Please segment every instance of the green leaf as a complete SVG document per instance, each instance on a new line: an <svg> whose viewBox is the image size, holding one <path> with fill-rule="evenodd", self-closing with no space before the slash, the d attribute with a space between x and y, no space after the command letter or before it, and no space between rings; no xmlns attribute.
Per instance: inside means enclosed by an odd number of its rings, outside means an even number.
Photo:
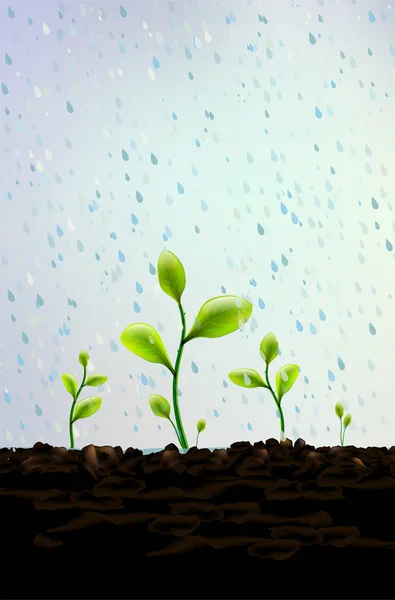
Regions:
<svg viewBox="0 0 395 600"><path fill-rule="evenodd" d="M65 388L73 397L74 399L78 389L78 383L74 376L70 374L64 374L61 376L63 384Z"/></svg>
<svg viewBox="0 0 395 600"><path fill-rule="evenodd" d="M73 417L72 422L74 422L80 419L86 418L92 415L98 411L102 404L102 399L99 397L95 397L93 396L79 401L76 405Z"/></svg>
<svg viewBox="0 0 395 600"><path fill-rule="evenodd" d="M343 405L339 402L336 402L335 409L335 413L338 417L340 419L342 418L344 413L344 409Z"/></svg>
<svg viewBox="0 0 395 600"><path fill-rule="evenodd" d="M232 371L229 375L230 380L237 385L248 388L264 387L266 388L268 387L261 377L258 372L252 369L244 368Z"/></svg>
<svg viewBox="0 0 395 600"><path fill-rule="evenodd" d="M203 432L206 428L206 420L204 419L200 419L197 423L197 430L199 433Z"/></svg>
<svg viewBox="0 0 395 600"><path fill-rule="evenodd" d="M86 386L99 386L103 384L107 381L108 377L102 374L96 373L98 374L93 374L88 377L85 383Z"/></svg>
<svg viewBox="0 0 395 600"><path fill-rule="evenodd" d="M149 402L152 412L157 416L162 418L169 419L170 417L170 405L168 401L162 396L153 393L150 397Z"/></svg>
<svg viewBox="0 0 395 600"><path fill-rule="evenodd" d="M298 365L292 364L287 364L278 370L276 377L276 389L277 393L278 401L281 402L282 397L291 389L297 378L300 370Z"/></svg>
<svg viewBox="0 0 395 600"><path fill-rule="evenodd" d="M179 304L186 285L186 277L184 268L181 262L171 251L163 250L160 255L158 261L158 277L160 286L164 292L174 299Z"/></svg>
<svg viewBox="0 0 395 600"><path fill-rule="evenodd" d="M260 346L260 350L261 356L268 366L278 355L279 345L276 336L272 333L268 333L263 339Z"/></svg>
<svg viewBox="0 0 395 600"><path fill-rule="evenodd" d="M344 428L345 428L349 427L351 423L352 417L350 413L348 413L344 418L343 425L344 423Z"/></svg>
<svg viewBox="0 0 395 600"><path fill-rule="evenodd" d="M203 304L189 333L185 338L184 343L198 337L213 338L221 337L229 334L240 328L248 319L252 312L253 305L243 298L228 295L216 297L209 300Z"/></svg>
<svg viewBox="0 0 395 600"><path fill-rule="evenodd" d="M81 366L86 367L88 363L89 359L89 355L86 350L81 350L80 354L79 355L79 361L81 365Z"/></svg>
<svg viewBox="0 0 395 600"><path fill-rule="evenodd" d="M162 364L168 368L174 376L174 370L164 345L157 331L150 325L142 323L136 323L127 327L121 335L120 340L125 347L133 353L149 362Z"/></svg>

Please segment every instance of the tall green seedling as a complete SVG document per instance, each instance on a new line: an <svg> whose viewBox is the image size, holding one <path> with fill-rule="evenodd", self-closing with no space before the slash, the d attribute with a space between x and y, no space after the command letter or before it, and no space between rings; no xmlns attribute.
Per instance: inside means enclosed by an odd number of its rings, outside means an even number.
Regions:
<svg viewBox="0 0 395 600"><path fill-rule="evenodd" d="M284 416L281 404L283 396L292 388L299 374L300 370L299 366L294 364L288 364L282 367L277 371L276 378L276 393L269 380L269 366L273 360L277 357L279 348L278 342L276 337L273 333L269 333L263 339L260 346L260 353L266 365L265 378L262 378L257 371L247 368L238 369L229 373L229 377L232 382L242 387L249 388L263 387L269 390L275 402L280 417L281 439L285 439L285 425Z"/></svg>
<svg viewBox="0 0 395 600"><path fill-rule="evenodd" d="M338 417L340 421L340 442L341 446L344 446L344 441L345 433L346 429L350 426L352 419L352 415L349 413L347 414L344 417L344 408L340 402L336 402L335 407L335 413Z"/></svg>
<svg viewBox="0 0 395 600"><path fill-rule="evenodd" d="M102 399L97 396L92 396L78 401L82 389L87 386L96 387L104 384L107 380L107 376L97 373L86 377L86 372L89 359L89 355L85 350L81 350L79 357L79 362L83 369L83 375L80 387L74 375L68 374L63 374L61 378L64 386L68 393L72 396L73 400L70 411L69 422L70 448L74 448L74 438L73 423L80 419L89 417L98 411L102 403Z"/></svg>
<svg viewBox="0 0 395 600"><path fill-rule="evenodd" d="M176 302L179 310L182 328L175 364L173 366L163 342L159 334L151 325L143 323L135 323L127 327L121 335L120 340L127 349L147 361L164 365L170 372L172 376L172 393L174 417L174 423L170 416L170 406L168 402L163 396L151 395L149 403L154 414L170 421L176 433L178 441L183 449L188 449L188 443L180 413L178 394L178 383L181 361L185 345L192 340L200 337L207 338L215 338L225 336L239 329L248 319L252 312L252 304L243 298L229 295L212 298L203 304L190 331L186 334L186 320L182 300L182 296L186 286L186 277L184 268L180 260L171 251L163 250L158 258L158 277L160 286L164 292ZM198 434L204 430L206 424L202 418L197 425Z"/></svg>

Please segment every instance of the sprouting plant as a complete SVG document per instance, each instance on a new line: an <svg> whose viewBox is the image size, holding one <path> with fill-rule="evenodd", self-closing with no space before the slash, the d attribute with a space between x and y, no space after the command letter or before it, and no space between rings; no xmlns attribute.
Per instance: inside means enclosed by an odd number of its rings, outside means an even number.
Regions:
<svg viewBox="0 0 395 600"><path fill-rule="evenodd" d="M89 355L84 349L79 354L79 362L83 369L83 377L80 386L74 376L70 374L63 374L62 379L63 385L73 398L69 419L70 449L74 448L74 442L73 423L80 419L89 417L98 411L102 403L102 399L96 396L92 396L78 401L82 389L87 386L96 387L104 384L107 380L107 376L98 373L92 374L86 378L86 371L89 359Z"/></svg>
<svg viewBox="0 0 395 600"><path fill-rule="evenodd" d="M171 373L173 377L172 388L173 406L175 423L170 419L170 406L167 400L161 396L155 395L150 396L150 406L155 415L168 419L174 427L179 443L183 449L188 449L188 443L181 417L178 399L178 381L182 356L185 345L190 341L198 337L213 338L225 336L239 329L248 319L252 312L252 304L245 299L235 296L227 295L213 298L205 302L202 306L189 333L186 336L186 320L181 298L186 286L186 277L184 268L180 260L171 251L163 250L158 258L158 276L160 288L177 303L181 319L182 331L174 367L169 357L160 335L152 326L144 323L135 323L127 327L121 335L120 340L127 349L147 361L164 365Z"/></svg>
<svg viewBox="0 0 395 600"><path fill-rule="evenodd" d="M197 429L196 444L196 448L198 445L198 441L200 433L204 431L206 428L206 420L204 419L200 419L197 423Z"/></svg>
<svg viewBox="0 0 395 600"><path fill-rule="evenodd" d="M270 384L268 372L270 363L277 357L279 347L277 339L273 333L269 333L263 339L260 346L260 354L266 364L265 381L261 377L258 372L252 369L244 368L232 371L229 375L230 380L234 383L242 387L251 388L261 387L269 389L277 407L280 418L281 435L281 439L285 439L285 425L283 411L281 405L282 398L291 388L297 379L300 369L298 365L292 364L288 364L280 368L276 375L276 394Z"/></svg>
<svg viewBox="0 0 395 600"><path fill-rule="evenodd" d="M345 433L346 429L351 425L352 417L350 413L346 414L343 420L344 411L344 407L340 402L336 402L335 409L335 413L338 417L340 421L340 440L341 446L344 446L344 441Z"/></svg>

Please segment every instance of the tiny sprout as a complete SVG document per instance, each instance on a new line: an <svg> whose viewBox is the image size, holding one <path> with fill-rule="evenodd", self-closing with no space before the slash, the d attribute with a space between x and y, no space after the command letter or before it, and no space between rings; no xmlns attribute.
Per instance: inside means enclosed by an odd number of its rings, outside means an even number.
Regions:
<svg viewBox="0 0 395 600"><path fill-rule="evenodd" d="M340 440L341 446L345 446L344 445L345 430L350 426L352 419L352 417L350 413L346 414L346 415L343 420L344 411L344 407L340 402L336 402L335 409L335 413L340 420Z"/></svg>
<svg viewBox="0 0 395 600"><path fill-rule="evenodd" d="M206 420L204 419L200 419L197 423L197 431L196 444L196 448L198 444L198 439L201 432L203 432L206 428Z"/></svg>
<svg viewBox="0 0 395 600"><path fill-rule="evenodd" d="M260 354L266 365L265 376L265 381L256 370L247 368L237 369L229 373L229 377L232 382L242 387L249 388L261 387L269 389L276 404L277 409L280 416L281 439L285 439L285 425L284 416L281 404L282 398L293 386L299 374L300 370L299 366L294 364L288 364L280 368L276 375L276 393L270 383L268 370L271 363L278 355L279 351L279 345L276 337L273 333L269 333L263 339L260 345Z"/></svg>
<svg viewBox="0 0 395 600"><path fill-rule="evenodd" d="M73 423L80 419L89 417L98 411L102 404L102 400L99 396L94 396L83 399L78 402L77 401L82 390L85 386L97 387L103 384L107 381L107 376L100 374L93 374L86 378L86 370L89 359L89 355L84 349L79 354L79 362L84 369L82 381L80 387L74 376L70 374L63 374L61 378L64 386L68 393L72 396L73 400L70 412L69 421L70 447L72 450L74 447L74 440Z"/></svg>

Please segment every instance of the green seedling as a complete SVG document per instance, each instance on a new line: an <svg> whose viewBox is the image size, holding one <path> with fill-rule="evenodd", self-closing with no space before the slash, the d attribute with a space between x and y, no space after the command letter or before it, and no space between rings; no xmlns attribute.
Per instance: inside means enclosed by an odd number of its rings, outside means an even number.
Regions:
<svg viewBox="0 0 395 600"><path fill-rule="evenodd" d="M204 419L200 419L197 423L197 429L196 444L196 448L198 445L198 441L200 433L204 431L206 428L206 420Z"/></svg>
<svg viewBox="0 0 395 600"><path fill-rule="evenodd" d="M269 390L276 404L280 416L281 440L285 440L285 422L281 402L284 395L291 389L299 374L300 370L299 366L294 364L288 364L280 368L276 375L276 394L270 384L268 372L270 363L277 357L279 347L277 339L273 333L269 333L263 339L260 346L260 354L266 364L265 376L265 380L261 377L257 371L247 368L239 369L232 371L229 375L230 380L237 385L247 388L263 387Z"/></svg>
<svg viewBox="0 0 395 600"><path fill-rule="evenodd" d="M127 327L123 332L120 338L121 343L130 351L147 361L164 365L171 373L173 378L172 389L173 405L175 424L170 418L170 406L167 400L161 396L151 395L149 403L154 414L170 421L174 428L179 442L183 449L189 448L181 417L178 399L178 381L182 356L185 345L192 340L198 338L218 338L229 334L240 328L248 319L252 312L252 304L243 298L228 295L212 298L203 304L192 327L187 335L185 314L181 300L186 284L186 277L184 268L180 260L171 251L163 250L158 258L158 276L160 288L177 303L181 319L182 331L174 367L158 332L150 325L143 323L135 323ZM202 428L202 419L198 423L198 434L205 428L199 430L199 423Z"/></svg>
<svg viewBox="0 0 395 600"><path fill-rule="evenodd" d="M81 350L79 357L79 362L83 369L83 377L80 386L74 376L70 374L62 374L62 380L63 384L68 393L73 397L73 400L70 412L69 421L70 447L72 450L74 447L74 440L73 423L78 420L89 417L98 411L102 403L102 399L97 396L92 396L78 401L82 389L87 386L96 387L104 384L107 380L107 376L97 373L86 377L86 371L89 359L89 355L85 350Z"/></svg>
<svg viewBox="0 0 395 600"><path fill-rule="evenodd" d="M340 440L341 446L344 446L344 441L345 433L346 429L351 425L352 417L350 413L346 414L343 420L344 411L344 407L340 402L336 402L335 409L335 413L338 417L340 421Z"/></svg>

